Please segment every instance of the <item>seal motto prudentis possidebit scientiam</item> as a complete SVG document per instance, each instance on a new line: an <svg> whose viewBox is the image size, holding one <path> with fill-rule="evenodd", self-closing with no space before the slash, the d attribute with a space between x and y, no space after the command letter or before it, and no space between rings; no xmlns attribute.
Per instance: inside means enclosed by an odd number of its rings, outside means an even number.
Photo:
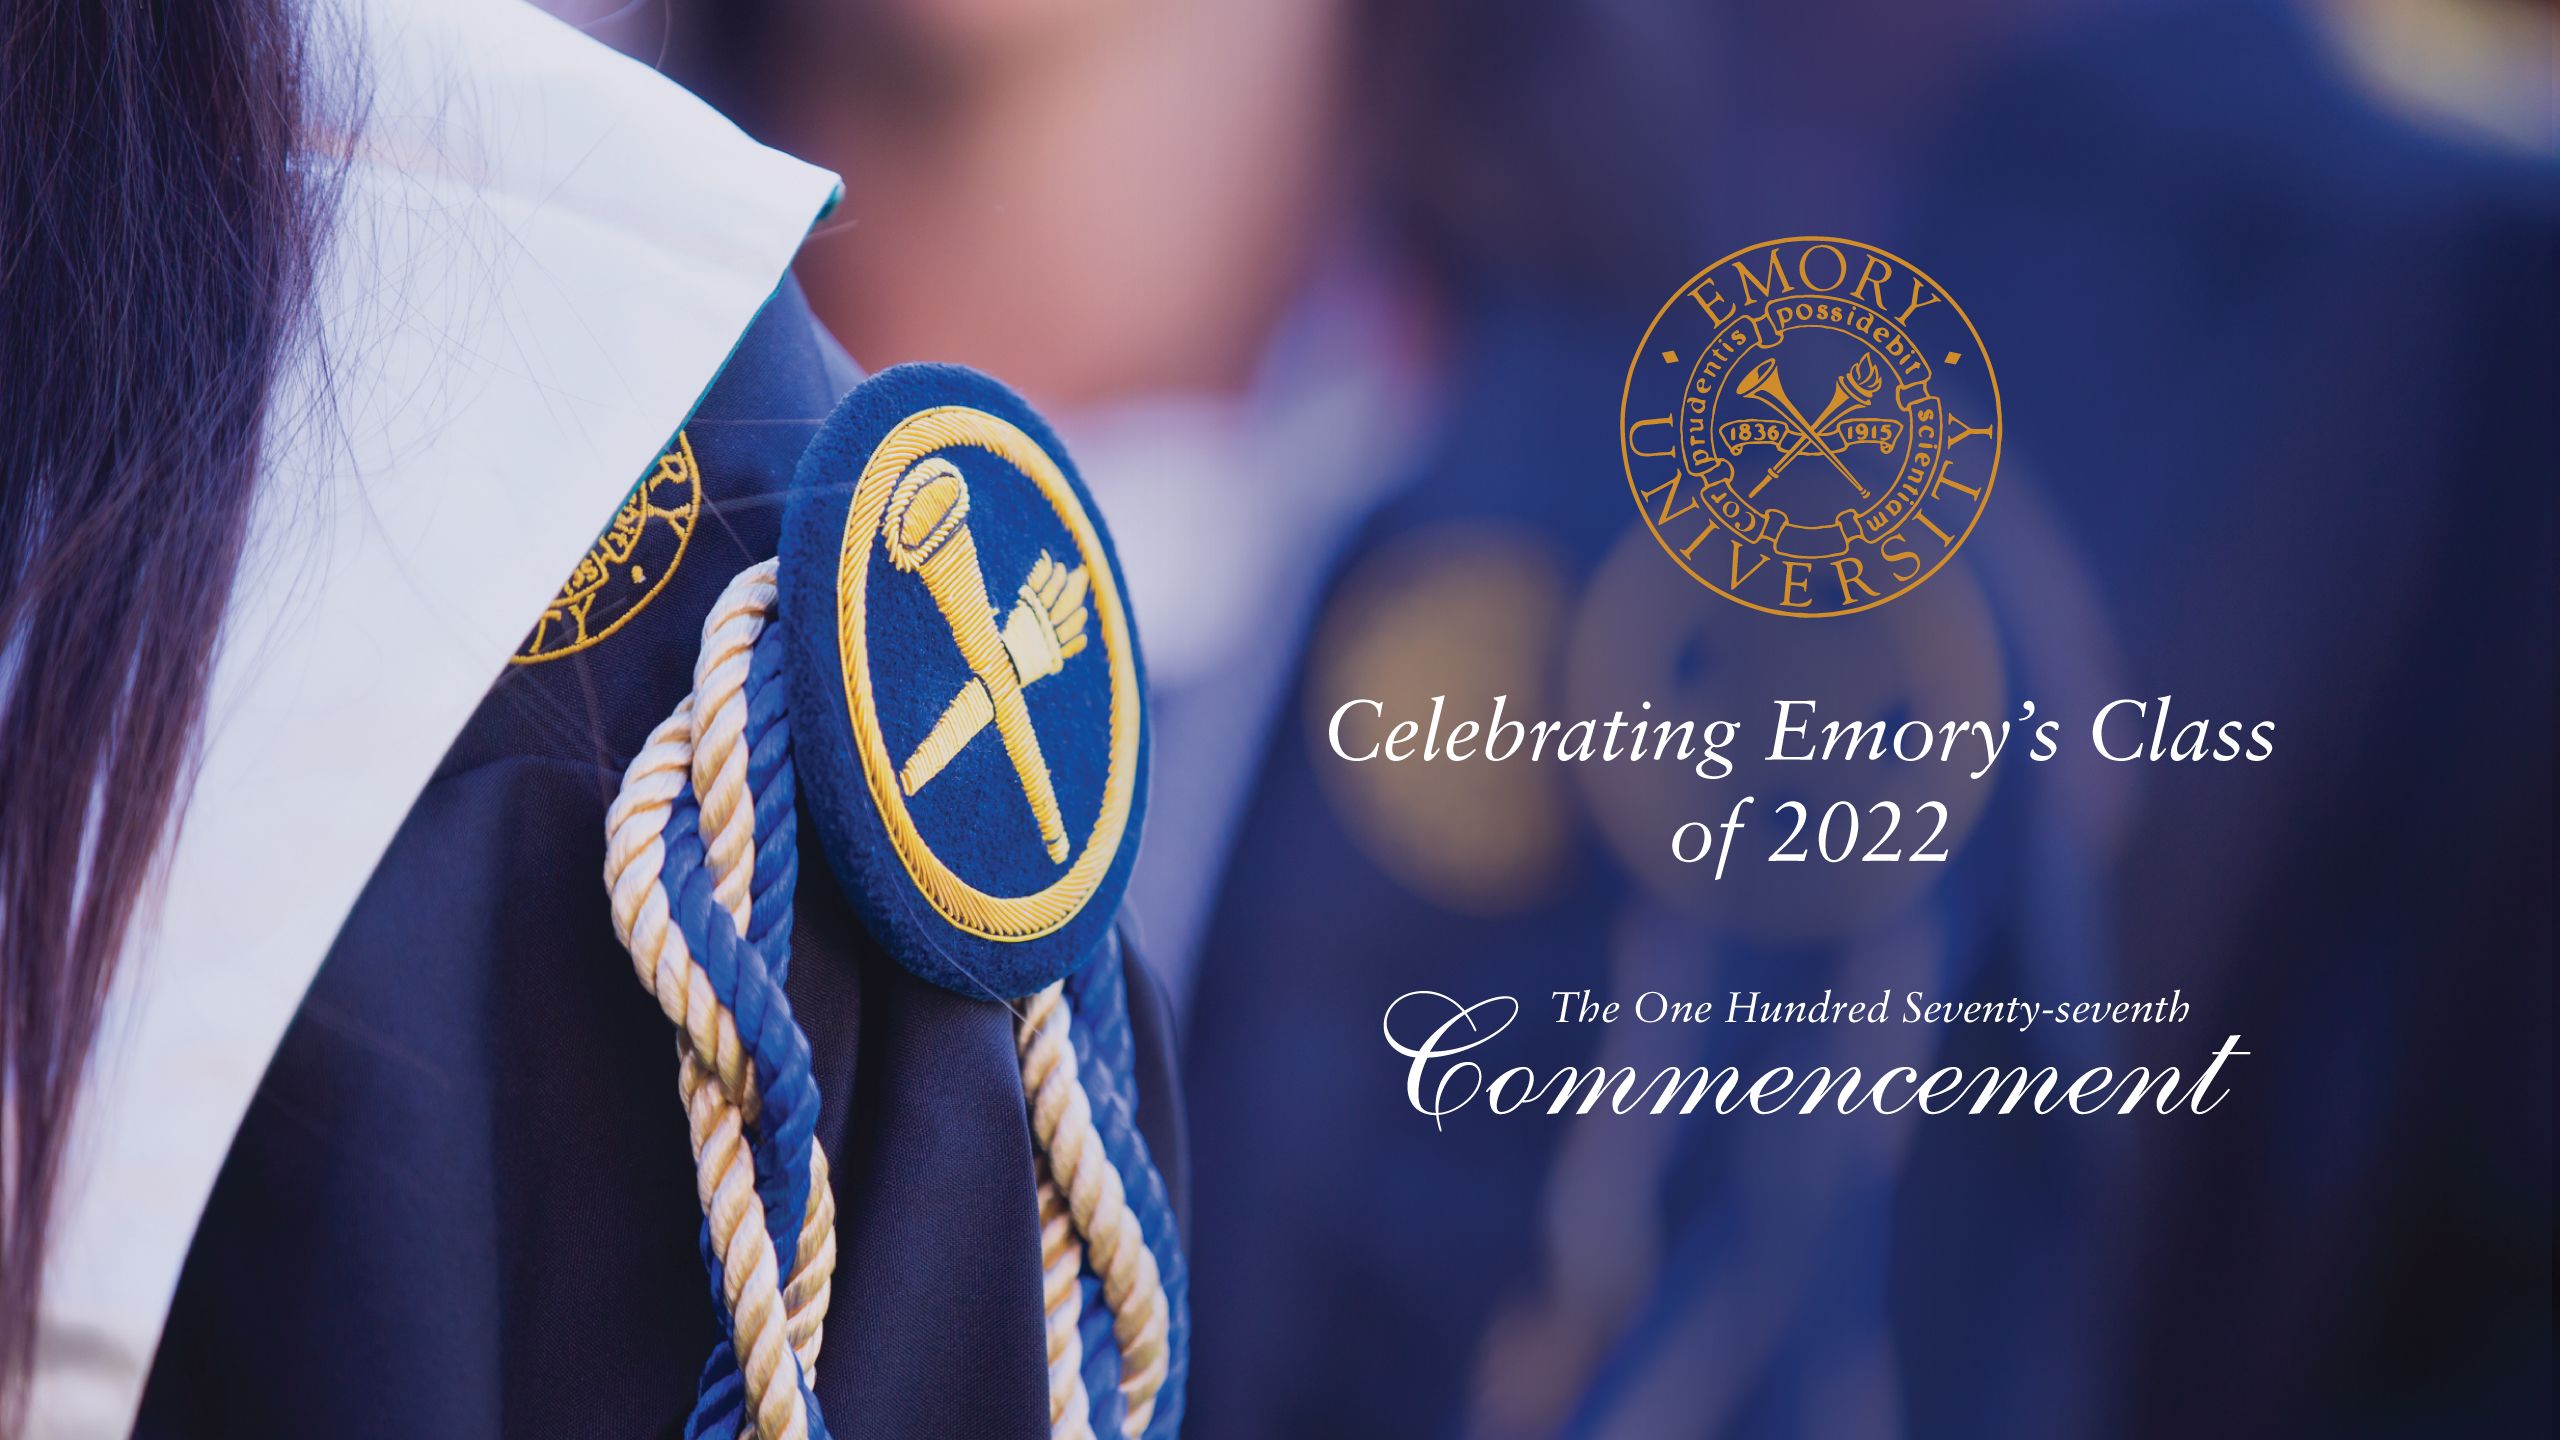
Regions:
<svg viewBox="0 0 2560 1440"><path fill-rule="evenodd" d="M1908 262L1874 247L1826 236L1766 242L1726 257L1690 278L1656 314L1630 364L1622 396L1620 443L1628 481L1644 520L1665 552L1698 582L1754 610L1789 616L1843 616L1885 603L1928 579L1963 545L1988 504L2001 450L2001 409L1995 374L1978 333L1950 295Z"/></svg>
<svg viewBox="0 0 2560 1440"><path fill-rule="evenodd" d="M1082 964L1113 919L1136 851L1146 795L1146 746L1140 659L1114 553L1093 503L1056 438L1024 402L996 382L958 366L908 365L881 372L847 396L803 455L784 528L781 607L789 641L795 756L829 858L872 931L911 972L966 995L1009 998L1034 993Z"/></svg>

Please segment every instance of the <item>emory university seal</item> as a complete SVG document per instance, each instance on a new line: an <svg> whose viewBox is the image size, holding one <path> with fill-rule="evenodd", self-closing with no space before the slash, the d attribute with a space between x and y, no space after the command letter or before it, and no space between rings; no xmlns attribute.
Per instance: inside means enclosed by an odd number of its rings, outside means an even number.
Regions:
<svg viewBox="0 0 2560 1440"><path fill-rule="evenodd" d="M1837 616L1873 609L1928 579L1963 545L1988 502L2000 457L2001 413L1995 375L1978 333L1951 297L1915 266L1876 248L1825 236L1770 241L1723 258L1691 278L1658 310L1631 362L1622 396L1619 437L1628 481L1646 523L1666 552L1701 584L1745 606L1779 616Z"/></svg>

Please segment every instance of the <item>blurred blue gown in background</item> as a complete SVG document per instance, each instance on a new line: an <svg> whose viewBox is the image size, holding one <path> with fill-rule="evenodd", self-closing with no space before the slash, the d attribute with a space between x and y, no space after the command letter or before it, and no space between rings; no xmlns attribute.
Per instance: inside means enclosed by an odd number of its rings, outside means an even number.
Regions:
<svg viewBox="0 0 2560 1440"><path fill-rule="evenodd" d="M1493 264L1453 277L1443 422L1429 456L1343 557L1247 807L1198 968L1186 1048L1196 1173L1194 1434L1203 1437L2521 1436L2549 1425L2553 357L2560 195L2550 164L2429 134L2375 106L2289 8L2189 3L2113 9L2030 38L1903 137L1921 161L1874 183L1844 168L1833 192L1703 121L1693 167L1591 224L1679 234L1690 253L1653 276ZM1662 295L1699 263L1769 236L1830 231L1876 242L1930 271L1965 307L2000 369L2008 432L1997 495L1958 564L1876 616L1810 627L1755 616L1698 592L1635 527L1609 431L1627 351ZM1894 778L1859 768L1708 783L1457 766L1448 780L1343 764L1322 748L1330 708L1402 677L1412 700L1473 687L1566 720L1652 702L1674 718L1740 718L1750 754L1782 680L1843 698L1832 718L2061 719L2062 757L1963 783L1955 862L1927 878L1772 874L1747 852L1715 893L1697 873L1662 878L1655 852L1678 820L1720 818L1733 797L1864 798ZM1895 1063L2194 1066L2228 1033L2249 1051L2211 1117L1453 1117L1442 1131L1403 1103L1404 1065L1378 1034L1387 1003L1418 989L1524 1001L1491 1066ZM1800 998L1889 987L1946 999L2187 999L2184 1026L1852 1036L1716 1025L1646 1033L1553 1024L1551 991ZM2107 765L2087 753L2097 705L2168 695L2184 719L2275 721L2278 755L2259 765Z"/></svg>

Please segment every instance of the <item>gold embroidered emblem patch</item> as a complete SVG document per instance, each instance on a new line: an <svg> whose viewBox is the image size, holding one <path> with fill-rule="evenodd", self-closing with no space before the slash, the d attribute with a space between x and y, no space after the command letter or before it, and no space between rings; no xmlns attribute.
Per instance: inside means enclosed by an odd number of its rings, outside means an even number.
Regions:
<svg viewBox="0 0 2560 1440"><path fill-rule="evenodd" d="M872 451L850 495L836 576L838 646L855 754L892 849L924 900L963 933L1004 944L1043 938L1071 922L1113 871L1132 820L1141 760L1139 683L1129 621L1098 529L1056 459L1012 420L967 405L936 405L896 422ZM1024 804L1038 850L1022 855L1003 842L1006 822L966 788L948 797L935 783L988 730L1008 788ZM874 650L883 635L925 636L901 663L881 664ZM959 664L947 678L926 679L947 646ZM1024 576L1009 596L990 579ZM886 562L889 582L875 589L875 562Z"/></svg>
<svg viewBox="0 0 2560 1440"><path fill-rule="evenodd" d="M615 515L536 622L510 663L521 665L556 659L602 642L648 606L674 574L684 554L701 507L701 474L687 436L679 431L674 444L631 491Z"/></svg>
<svg viewBox="0 0 2560 1440"><path fill-rule="evenodd" d="M1699 583L1745 606L1774 615L1842 616L1883 604L1928 579L1964 544L1987 505L1997 470L2003 425L1996 376L1971 320L1935 281L1895 255L1851 241L1799 236L1758 245L1723 258L1688 280L1656 314L1631 362L1622 396L1620 442L1628 481L1643 519L1667 554Z"/></svg>

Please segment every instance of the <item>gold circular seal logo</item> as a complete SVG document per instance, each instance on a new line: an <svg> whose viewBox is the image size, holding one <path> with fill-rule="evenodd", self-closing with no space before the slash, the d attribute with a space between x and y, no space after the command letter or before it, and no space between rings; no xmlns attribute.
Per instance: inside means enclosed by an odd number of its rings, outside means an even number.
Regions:
<svg viewBox="0 0 2560 1440"><path fill-rule="evenodd" d="M1663 550L1697 582L1751 609L1784 616L1838 616L1883 605L1934 575L1970 536L1992 493L2001 445L2001 410L1995 374L1979 334L1951 296L1911 263L1874 247L1831 237L1795 237L1761 244L1725 257L1692 276L1658 311L1629 363L1618 428L1625 471L1639 511Z"/></svg>
<svg viewBox="0 0 2560 1440"><path fill-rule="evenodd" d="M675 572L684 554L701 505L701 472L687 438L680 431L673 445L627 496L610 523L570 575L509 662L518 665L544 662L584 650L612 635L649 605Z"/></svg>
<svg viewBox="0 0 2560 1440"><path fill-rule="evenodd" d="M1073 484L1040 443L1008 419L965 405L940 405L898 421L871 451L851 494L836 570L837 641L856 751L866 788L902 867L934 910L965 933L998 942L1032 941L1065 927L1095 895L1119 855L1139 777L1142 712L1133 638L1108 553ZM1001 817L970 805L929 809L956 782L944 778L975 754L989 790L1028 817L1036 845L999 844ZM936 655L951 674L928 679ZM990 588L1017 572L1017 589Z"/></svg>

